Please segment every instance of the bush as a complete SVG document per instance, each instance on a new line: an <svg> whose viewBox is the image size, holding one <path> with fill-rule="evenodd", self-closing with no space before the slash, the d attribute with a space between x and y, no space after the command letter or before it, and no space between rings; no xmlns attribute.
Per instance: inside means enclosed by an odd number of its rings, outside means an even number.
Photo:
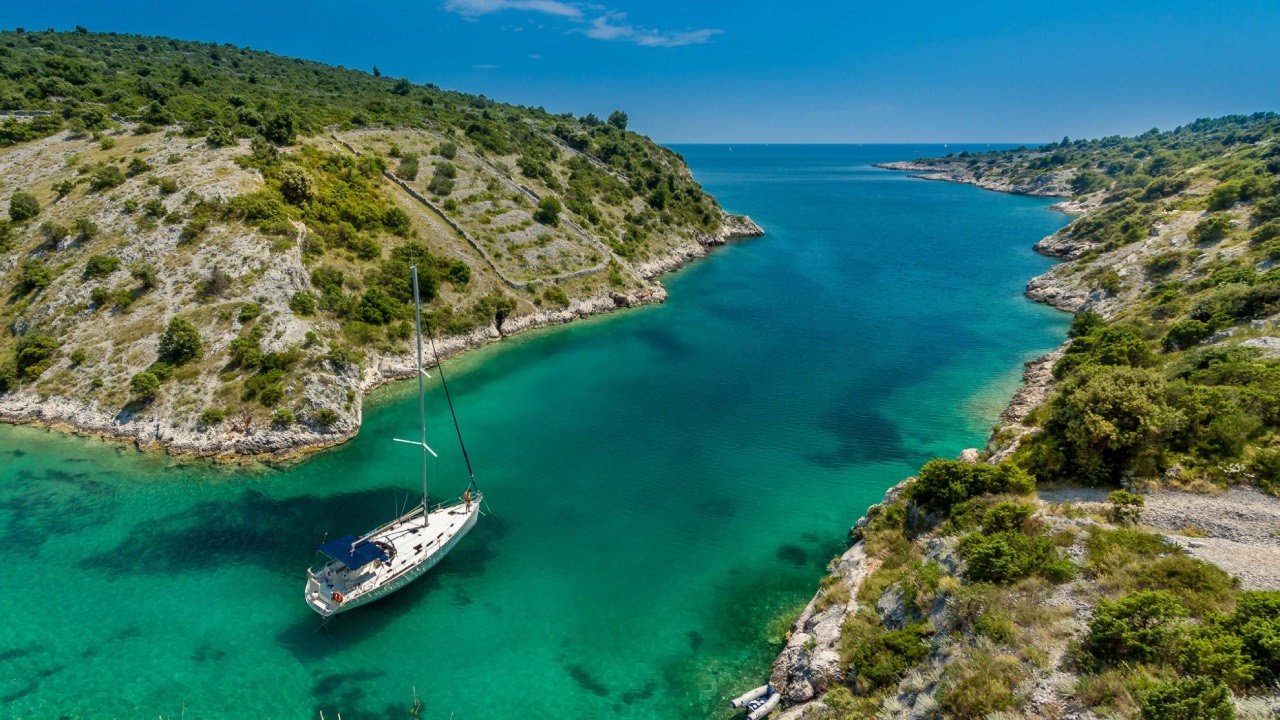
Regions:
<svg viewBox="0 0 1280 720"><path fill-rule="evenodd" d="M1013 691L1021 681L1024 673L1020 662L1013 656L981 653L965 661L951 664L948 668L938 695L939 704L946 717L961 719L981 718L1016 707L1016 700Z"/></svg>
<svg viewBox="0 0 1280 720"><path fill-rule="evenodd" d="M448 178L441 175L434 175L428 185L428 190L433 194L437 196L448 196L452 191L454 186L453 181Z"/></svg>
<svg viewBox="0 0 1280 720"><path fill-rule="evenodd" d="M290 309L296 314L300 316L309 316L314 314L316 310L316 299L312 294L304 291L299 291L291 296L289 304Z"/></svg>
<svg viewBox="0 0 1280 720"><path fill-rule="evenodd" d="M89 184L92 191L104 191L117 187L126 181L126 177L119 167L113 164L102 164L92 175Z"/></svg>
<svg viewBox="0 0 1280 720"><path fill-rule="evenodd" d="M963 538L958 547L959 555L967 561L965 577L971 581L1008 585L1034 575L1042 577L1052 582L1064 582L1075 575L1075 567L1070 561L1059 556L1056 547L1048 537L1015 531L1002 531L987 535L974 533Z"/></svg>
<svg viewBox="0 0 1280 720"><path fill-rule="evenodd" d="M412 181L416 180L419 172L419 158L415 155L407 155L402 157L395 175L407 181Z"/></svg>
<svg viewBox="0 0 1280 720"><path fill-rule="evenodd" d="M173 317L160 338L158 353L160 359L173 365L182 365L201 356L203 345L199 332L189 320L179 317Z"/></svg>
<svg viewBox="0 0 1280 720"><path fill-rule="evenodd" d="M15 345L15 367L17 376L21 379L33 379L44 372L60 345L57 341L46 335L38 333L24 335L19 337Z"/></svg>
<svg viewBox="0 0 1280 720"><path fill-rule="evenodd" d="M326 429L336 423L339 418L337 413L333 410L329 408L322 408L312 413L312 418L316 425L322 428Z"/></svg>
<svg viewBox="0 0 1280 720"><path fill-rule="evenodd" d="M562 209L560 201L555 196L548 196L541 199L533 215L535 221L544 225L555 226L559 224L559 215Z"/></svg>
<svg viewBox="0 0 1280 720"><path fill-rule="evenodd" d="M134 176L148 172L153 168L143 158L135 156L130 161L128 165L127 172L128 176Z"/></svg>
<svg viewBox="0 0 1280 720"><path fill-rule="evenodd" d="M111 274L120 268L121 262L118 257L103 255L94 255L89 258L86 264L83 274L86 279L98 279L103 278Z"/></svg>
<svg viewBox="0 0 1280 720"><path fill-rule="evenodd" d="M262 311L262 305L255 303L249 303L242 305L237 316L237 320L241 323L246 323L255 319L261 315Z"/></svg>
<svg viewBox="0 0 1280 720"><path fill-rule="evenodd" d="M1246 652L1260 669L1261 675L1273 683L1280 679L1280 591L1251 591L1243 594L1238 600L1236 610L1224 621L1223 625L1241 638Z"/></svg>
<svg viewBox="0 0 1280 720"><path fill-rule="evenodd" d="M272 417L272 425L277 428L285 428L291 425L295 422L295 416L290 410L282 408L275 411Z"/></svg>
<svg viewBox="0 0 1280 720"><path fill-rule="evenodd" d="M1103 599L1098 602L1084 645L1085 650L1100 664L1114 664L1122 662L1147 662L1172 659L1178 631L1178 621L1188 614L1174 594L1166 591L1138 591L1114 601Z"/></svg>
<svg viewBox="0 0 1280 720"><path fill-rule="evenodd" d="M1076 373L1061 385L1058 394L1049 402L1045 430L1033 444L1045 451L1036 458L1036 474L1042 478L1069 477L1086 484L1116 484L1125 472L1136 471L1154 475L1166 439L1185 424L1185 417L1167 402L1167 383L1161 373L1143 368L1103 366Z"/></svg>
<svg viewBox="0 0 1280 720"><path fill-rule="evenodd" d="M48 287L52 282L54 278L52 270L41 262L33 258L24 258L20 265L19 281L17 288L19 293L24 295L33 291L39 291Z"/></svg>
<svg viewBox="0 0 1280 720"><path fill-rule="evenodd" d="M225 411L220 408L208 408L199 417L199 424L206 427L211 427L220 423L225 419L226 415Z"/></svg>
<svg viewBox="0 0 1280 720"><path fill-rule="evenodd" d="M1239 580L1216 566L1179 553L1159 557L1142 566L1134 577L1138 588L1146 590L1166 590L1175 594L1183 605L1195 614L1224 609L1232 604L1240 584Z"/></svg>
<svg viewBox="0 0 1280 720"><path fill-rule="evenodd" d="M947 511L953 506L970 498L986 494L1006 493L1027 494L1034 490L1034 480L1015 464L1007 462L995 466L944 459L935 459L928 462L920 471L918 481L908 488L908 495L915 503L933 510Z"/></svg>
<svg viewBox="0 0 1280 720"><path fill-rule="evenodd" d="M1234 720L1237 714L1231 693L1224 685L1207 677L1178 679L1171 682L1158 684L1152 688L1143 702L1140 715L1142 720Z"/></svg>
<svg viewBox="0 0 1280 720"><path fill-rule="evenodd" d="M1223 215L1214 215L1199 222L1191 231L1189 235L1196 243L1214 243L1224 238L1230 232L1231 226L1229 218Z"/></svg>
<svg viewBox="0 0 1280 720"><path fill-rule="evenodd" d="M895 631L886 630L872 611L862 610L846 619L842 627L840 643L843 664L847 666L852 686L863 695L897 682L907 670L923 661L929 655L929 643L925 640L924 623L916 623Z"/></svg>
<svg viewBox="0 0 1280 720"><path fill-rule="evenodd" d="M457 145L451 141L445 141L438 147L438 154L446 159L451 160L455 158L458 150Z"/></svg>
<svg viewBox="0 0 1280 720"><path fill-rule="evenodd" d="M152 372L144 371L134 375L131 379L130 386L132 397L137 401L146 403L152 401L158 393L160 386L160 380Z"/></svg>
<svg viewBox="0 0 1280 720"><path fill-rule="evenodd" d="M215 122L211 123L206 134L206 141L208 145L214 148L219 148L232 146L237 144L237 140L230 130L220 123Z"/></svg>
<svg viewBox="0 0 1280 720"><path fill-rule="evenodd" d="M12 221L16 223L24 222L37 216L41 210L40 204L33 194L26 192L16 192L10 197L9 214Z"/></svg>
<svg viewBox="0 0 1280 720"><path fill-rule="evenodd" d="M1194 319L1187 319L1175 323L1168 332L1162 342L1163 349L1167 352L1183 350L1193 347L1210 336L1213 331L1213 327L1205 322Z"/></svg>
<svg viewBox="0 0 1280 720"><path fill-rule="evenodd" d="M1115 490L1109 494L1108 499L1112 506L1110 513L1112 521L1117 524L1135 524L1139 521L1141 514L1141 509L1145 504L1145 500L1142 496L1123 490Z"/></svg>

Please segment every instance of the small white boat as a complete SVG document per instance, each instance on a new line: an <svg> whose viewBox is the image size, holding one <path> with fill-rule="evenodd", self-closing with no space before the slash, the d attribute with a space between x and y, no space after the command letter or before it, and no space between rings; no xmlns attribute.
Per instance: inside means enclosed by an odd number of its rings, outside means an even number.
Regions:
<svg viewBox="0 0 1280 720"><path fill-rule="evenodd" d="M442 559L476 524L483 496L476 487L473 472L468 489L453 502L432 505L427 494L427 454L436 455L426 443L424 377L429 377L423 368L421 317L417 270L412 267L417 333L417 360L421 440L395 440L420 447L422 466L423 501L402 516L360 537L350 535L323 543L317 550L331 559L318 568L309 569L304 594L308 606L321 615L327 617L364 605L398 590L424 574ZM452 414L453 408L441 367L441 382ZM471 474L470 462L463 444L462 453Z"/></svg>

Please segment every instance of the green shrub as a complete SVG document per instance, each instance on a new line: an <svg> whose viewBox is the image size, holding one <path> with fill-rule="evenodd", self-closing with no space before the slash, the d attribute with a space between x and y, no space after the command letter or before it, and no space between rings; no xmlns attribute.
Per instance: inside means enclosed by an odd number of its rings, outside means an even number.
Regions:
<svg viewBox="0 0 1280 720"><path fill-rule="evenodd" d="M1023 530L1034 511L1032 506L1024 504L1008 502L1001 502L991 507L983 516L982 521L983 529L986 534L991 534L1003 532L1015 532Z"/></svg>
<svg viewBox="0 0 1280 720"><path fill-rule="evenodd" d="M246 323L255 319L261 315L263 309L261 305L256 303L248 303L241 306L236 319L241 323Z"/></svg>
<svg viewBox="0 0 1280 720"><path fill-rule="evenodd" d="M1138 591L1114 601L1103 599L1098 602L1084 645L1085 650L1099 663L1107 665L1125 662L1148 662L1173 659L1180 621L1187 613L1174 594L1166 591Z"/></svg>
<svg viewBox="0 0 1280 720"><path fill-rule="evenodd" d="M1135 578L1137 588L1147 590L1166 590L1175 594L1183 605L1196 615L1215 610L1227 609L1234 601L1241 582L1220 568L1179 553L1154 558L1137 570Z"/></svg>
<svg viewBox="0 0 1280 720"><path fill-rule="evenodd" d="M1145 268L1148 273L1154 276L1164 276L1178 269L1182 266L1183 259L1181 254L1177 252L1168 252L1153 257L1146 261Z"/></svg>
<svg viewBox="0 0 1280 720"><path fill-rule="evenodd" d="M98 279L103 278L111 274L120 268L121 262L118 257L103 255L94 255L89 258L86 264L83 274L86 279Z"/></svg>
<svg viewBox="0 0 1280 720"><path fill-rule="evenodd" d="M1014 709L1017 702L1013 692L1024 676L1022 665L1014 656L979 653L967 660L951 663L948 667L938 694L939 704L946 717L960 719L980 719L997 712Z"/></svg>
<svg viewBox="0 0 1280 720"><path fill-rule="evenodd" d="M169 322L159 341L158 353L160 359L173 365L181 365L198 358L202 355L203 344L199 332L189 320L179 317L174 317Z"/></svg>
<svg viewBox="0 0 1280 720"><path fill-rule="evenodd" d="M1230 219L1223 215L1213 215L1199 222L1190 232L1191 239L1198 243L1215 243L1226 237L1231 229Z"/></svg>
<svg viewBox="0 0 1280 720"><path fill-rule="evenodd" d="M237 139L227 127L217 122L210 124L206 134L206 141L209 146L215 148L229 147L237 144Z"/></svg>
<svg viewBox="0 0 1280 720"><path fill-rule="evenodd" d="M289 304L290 309L296 314L300 316L309 316L314 314L316 310L316 299L312 294L304 291L300 291L293 294L290 299Z"/></svg>
<svg viewBox="0 0 1280 720"><path fill-rule="evenodd" d="M867 694L879 688L895 684L907 670L923 661L929 654L929 643L925 640L924 625L918 622L896 631L885 630L872 610L861 610L854 615L847 617L842 626L840 642L841 646L842 662L848 669L851 684L860 694Z"/></svg>
<svg viewBox="0 0 1280 720"><path fill-rule="evenodd" d="M70 354L69 358L74 365L78 366L84 363L87 358L87 352L82 348L77 348Z"/></svg>
<svg viewBox="0 0 1280 720"><path fill-rule="evenodd" d="M1038 575L1052 582L1064 582L1075 575L1075 567L1068 559L1060 557L1053 542L1047 537L1014 531L1003 531L987 535L973 533L963 538L958 547L959 555L967 561L965 578L974 582L988 582L1004 585L1011 584L1034 575Z"/></svg>
<svg viewBox="0 0 1280 720"><path fill-rule="evenodd" d="M1145 504L1145 500L1142 496L1123 490L1114 490L1107 497L1112 506L1110 513L1112 521L1117 524L1135 524L1140 520L1141 509Z"/></svg>
<svg viewBox="0 0 1280 720"><path fill-rule="evenodd" d="M16 192L10 197L9 216L14 223L22 223L37 216L41 210L40 204L35 196L28 192Z"/></svg>
<svg viewBox="0 0 1280 720"><path fill-rule="evenodd" d="M917 504L933 510L948 511L953 506L970 498L990 493L1028 494L1034 490L1034 480L1015 464L1007 462L995 466L979 463L970 463L939 458L929 461L920 471L918 481L910 486L907 492L908 497Z"/></svg>
<svg viewBox="0 0 1280 720"><path fill-rule="evenodd" d="M19 281L17 287L19 294L24 294L45 289L53 282L54 276L52 269L37 259L28 257L23 259L20 265Z"/></svg>
<svg viewBox="0 0 1280 720"><path fill-rule="evenodd" d="M15 367L18 378L23 379L32 379L44 373L61 344L47 335L37 333L19 336L15 345Z"/></svg>
<svg viewBox="0 0 1280 720"><path fill-rule="evenodd" d="M1224 621L1224 626L1241 638L1246 652L1260 669L1260 676L1274 682L1280 680L1280 591L1252 591L1244 593L1239 599L1236 610Z"/></svg>
<svg viewBox="0 0 1280 720"><path fill-rule="evenodd" d="M406 155L401 158L396 174L398 177L411 182L417 179L419 171L419 158L415 155Z"/></svg>
<svg viewBox="0 0 1280 720"><path fill-rule="evenodd" d="M286 428L295 422L295 416L290 410L282 408L275 411L272 417L272 425L277 428Z"/></svg>
<svg viewBox="0 0 1280 720"><path fill-rule="evenodd" d="M1140 716L1142 720L1235 720L1236 710L1231 693L1224 685L1207 677L1178 679L1167 683L1161 683L1152 687L1142 704Z"/></svg>
<svg viewBox="0 0 1280 720"><path fill-rule="evenodd" d="M1213 332L1212 326L1200 320L1188 319L1177 322L1170 328L1162 342L1163 349L1168 353L1193 347L1210 336Z"/></svg>
<svg viewBox="0 0 1280 720"><path fill-rule="evenodd" d="M441 175L434 175L428 185L428 190L433 194L437 196L447 196L452 192L454 185L452 180Z"/></svg>
<svg viewBox="0 0 1280 720"><path fill-rule="evenodd" d="M220 408L209 408L202 412L199 418L200 425L207 427L211 427L220 423L226 418L226 414L224 410Z"/></svg>
<svg viewBox="0 0 1280 720"><path fill-rule="evenodd" d="M127 179L119 167L113 164L103 164L94 171L89 182L90 188L94 191L102 191L111 189L123 184Z"/></svg>
<svg viewBox="0 0 1280 720"><path fill-rule="evenodd" d="M143 158L135 156L129 162L127 170L127 175L134 176L148 172L152 169L149 163L146 162Z"/></svg>
<svg viewBox="0 0 1280 720"><path fill-rule="evenodd" d="M1178 661L1179 670L1189 675L1215 678L1233 688L1245 688L1252 684L1259 670L1247 653L1240 637L1223 629L1219 623L1209 623L1192 629L1182 640Z"/></svg>
<svg viewBox="0 0 1280 720"><path fill-rule="evenodd" d="M1179 548L1158 535L1131 529L1095 530L1086 541L1086 560L1089 566L1100 573L1112 572L1141 559L1148 560L1180 552Z"/></svg>
<svg viewBox="0 0 1280 720"><path fill-rule="evenodd" d="M546 196L541 199L533 215L535 221L544 225L555 226L559 224L559 215L562 209L560 201L555 196Z"/></svg>
<svg viewBox="0 0 1280 720"><path fill-rule="evenodd" d="M458 150L457 145L451 141L446 141L441 144L437 150L437 154L449 160L455 159Z"/></svg>
<svg viewBox="0 0 1280 720"><path fill-rule="evenodd" d="M130 384L131 395L137 401L145 403L153 400L158 393L160 386L160 380L151 371L144 371L134 375L131 379Z"/></svg>
<svg viewBox="0 0 1280 720"><path fill-rule="evenodd" d="M312 413L312 420L320 427L326 429L336 423L339 418L337 413L333 410L329 408L322 408Z"/></svg>

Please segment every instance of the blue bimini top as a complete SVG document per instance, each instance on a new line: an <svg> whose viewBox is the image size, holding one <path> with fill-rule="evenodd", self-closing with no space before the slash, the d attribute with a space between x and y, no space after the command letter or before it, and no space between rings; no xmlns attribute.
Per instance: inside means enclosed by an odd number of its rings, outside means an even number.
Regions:
<svg viewBox="0 0 1280 720"><path fill-rule="evenodd" d="M358 569L376 560L388 561L388 555L383 549L371 542L361 540L355 536L350 535L331 540L321 545L318 550L351 569Z"/></svg>

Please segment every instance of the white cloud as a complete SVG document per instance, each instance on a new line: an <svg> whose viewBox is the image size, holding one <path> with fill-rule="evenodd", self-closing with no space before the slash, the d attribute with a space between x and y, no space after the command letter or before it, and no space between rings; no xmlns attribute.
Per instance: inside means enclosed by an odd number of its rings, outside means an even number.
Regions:
<svg viewBox="0 0 1280 720"><path fill-rule="evenodd" d="M469 17L474 17L504 10L516 10L529 11L567 18L578 19L582 18L582 11L575 5L555 0L446 0L444 6L447 11L454 12Z"/></svg>
<svg viewBox="0 0 1280 720"><path fill-rule="evenodd" d="M444 9L472 20L480 16L507 10L529 11L558 17L586 25L585 29L570 31L580 32L592 39L629 42L645 47L676 47L706 43L724 31L717 29L703 29L688 31L666 31L636 26L629 22L625 12L611 10L602 5L562 2L558 0L445 0Z"/></svg>

